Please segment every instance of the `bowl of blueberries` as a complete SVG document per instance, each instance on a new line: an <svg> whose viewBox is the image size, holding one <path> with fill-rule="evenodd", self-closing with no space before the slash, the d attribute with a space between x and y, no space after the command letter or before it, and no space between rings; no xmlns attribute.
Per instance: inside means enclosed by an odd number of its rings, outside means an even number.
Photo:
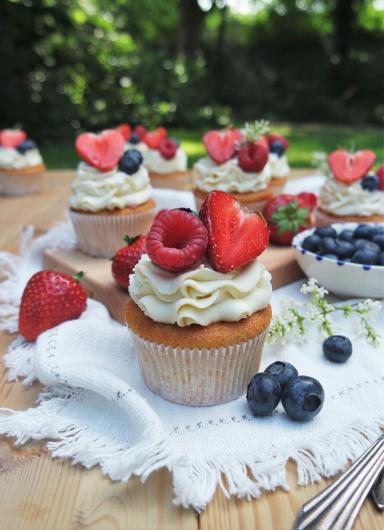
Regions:
<svg viewBox="0 0 384 530"><path fill-rule="evenodd" d="M384 223L341 223L305 230L294 237L292 244L295 249L297 262L305 274L318 280L320 284L336 295L344 297L361 297L384 298Z"/></svg>

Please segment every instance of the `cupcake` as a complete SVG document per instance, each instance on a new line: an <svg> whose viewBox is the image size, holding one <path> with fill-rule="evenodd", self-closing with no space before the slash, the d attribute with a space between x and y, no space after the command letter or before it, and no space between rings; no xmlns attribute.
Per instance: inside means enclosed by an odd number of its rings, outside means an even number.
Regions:
<svg viewBox="0 0 384 530"><path fill-rule="evenodd" d="M213 190L221 190L232 194L243 205L252 210L262 209L266 202L272 198L274 189L271 183L271 169L268 160L268 145L266 140L259 131L258 123L246 125L244 132L237 129L229 129L222 131L210 131L204 135L203 140L208 156L198 161L194 166L195 174L195 197L198 207L202 204L209 192Z"/></svg>
<svg viewBox="0 0 384 530"><path fill-rule="evenodd" d="M125 150L132 149L136 150L143 154L144 152L148 150L148 146L141 140L147 131L141 124L136 125L132 130L131 126L126 123L118 126L116 129L123 137L125 141Z"/></svg>
<svg viewBox="0 0 384 530"><path fill-rule="evenodd" d="M40 191L45 168L41 155L35 143L29 139L24 131L12 129L3 129L0 134L0 176L1 190L4 195L13 196L24 195L34 193Z"/></svg>
<svg viewBox="0 0 384 530"><path fill-rule="evenodd" d="M376 173L372 169L376 158L375 153L369 150L363 150L351 153L345 150L334 150L328 157L329 174L320 191L318 207L316 214L317 225L321 226L339 222L371 222L384 221L384 166L378 169Z"/></svg>
<svg viewBox="0 0 384 530"><path fill-rule="evenodd" d="M116 130L107 130L99 134L84 133L77 138L76 145L77 152L82 159L78 167L77 174L72 184L72 194L69 199L70 215L77 237L78 246L85 253L92 256L111 258L120 247L124 236L137 236L147 231L154 217L155 203L151 196L151 189L148 172L144 165L141 153L135 150L124 151L124 139Z"/></svg>
<svg viewBox="0 0 384 530"><path fill-rule="evenodd" d="M287 140L283 136L272 133L267 136L267 140L269 149L269 158L268 158L271 169L272 178L271 183L275 188L275 193L281 193L288 179L287 180L290 170L286 153L289 145Z"/></svg>
<svg viewBox="0 0 384 530"><path fill-rule="evenodd" d="M168 188L178 190L190 190L192 186L191 175L187 167L187 156L185 151L181 148L178 140L168 137L167 132L165 128L159 128L152 132L148 132L141 138L148 148L143 154L144 163L148 170L152 185L157 188Z"/></svg>
<svg viewBox="0 0 384 530"><path fill-rule="evenodd" d="M238 201L223 191L213 191L207 196L199 215L183 209L160 210L147 236L146 252L136 265L129 281L129 293L131 297L126 306L126 320L136 346L144 379L151 390L165 399L178 403L193 406L215 405L233 400L244 394L251 377L258 371L264 342L271 318L271 276L257 258L267 245L269 232L263 219L258 214L242 210Z"/></svg>

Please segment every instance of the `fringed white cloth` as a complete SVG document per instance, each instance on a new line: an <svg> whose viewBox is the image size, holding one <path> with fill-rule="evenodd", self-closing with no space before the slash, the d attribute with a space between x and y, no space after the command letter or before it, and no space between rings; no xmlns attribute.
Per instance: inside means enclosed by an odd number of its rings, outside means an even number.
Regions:
<svg viewBox="0 0 384 530"><path fill-rule="evenodd" d="M251 498L259 496L263 490L273 490L278 487L287 489L286 464L290 458L296 463L298 483L304 485L335 474L360 455L384 428L384 366L382 349L371 347L353 335L354 354L345 366L332 364L323 357L319 337L311 337L305 345L280 348L266 346L263 358L263 367L276 360L288 360L296 365L301 374L312 375L321 381L325 389L326 400L322 413L308 424L294 423L287 418L280 407L271 418L257 419L250 414L244 397L225 405L202 408L190 408L165 401L148 390L141 376L132 340L126 328L112 320L103 305L89 299L87 310L79 320L67 322L41 335L35 343L27 343L18 336L5 357L10 381L20 377L26 385L38 378L45 386L36 406L25 411L0 410L0 434L13 437L18 445L31 439L38 440L50 439L47 446L54 457L65 457L88 468L97 465L112 479L126 481L133 473L145 480L152 471L165 466L172 472L176 504L202 511L219 487L228 496ZM20 294L29 276L41 267L41 255L44 248L74 245L74 235L70 226L63 223L33 242L31 229L23 235L20 256L0 253L0 267L6 279L0 286L1 328L15 332ZM273 303L275 310L285 297L300 297L297 283L274 292ZM350 335L350 329L341 329Z"/></svg>

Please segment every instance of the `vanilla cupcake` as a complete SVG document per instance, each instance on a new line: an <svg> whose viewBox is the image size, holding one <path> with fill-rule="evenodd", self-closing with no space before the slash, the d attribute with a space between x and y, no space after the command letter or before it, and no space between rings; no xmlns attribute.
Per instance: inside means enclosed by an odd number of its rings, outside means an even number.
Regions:
<svg viewBox="0 0 384 530"><path fill-rule="evenodd" d="M129 291L131 298L126 307L126 320L136 346L144 379L152 391L173 402L194 406L207 406L228 402L244 394L251 377L258 371L263 346L271 318L271 276L257 259L268 243L268 230L263 219L256 214L240 210L239 202L225 192L215 191L209 194L200 212L200 219L192 212L178 209L161 211L157 216L147 237L147 254L142 256L130 278Z"/></svg>
<svg viewBox="0 0 384 530"><path fill-rule="evenodd" d="M69 199L70 217L75 229L79 248L88 255L99 257L112 257L121 246L123 238L127 234L131 237L146 233L154 217L155 203L151 196L151 188L148 173L142 162L142 154L135 150L124 151L124 141L121 135L112 129L97 135L86 133L80 135L76 142L77 152L83 160L78 167L77 174L71 186L72 194Z"/></svg>
<svg viewBox="0 0 384 530"><path fill-rule="evenodd" d="M271 183L275 188L274 192L277 194L281 193L288 179L290 169L286 152L289 145L287 140L283 136L272 133L268 135L267 139L269 151L269 162L271 169L272 178Z"/></svg>
<svg viewBox="0 0 384 530"><path fill-rule="evenodd" d="M40 191L45 170L46 169L39 151L36 145L32 140L28 139L25 132L21 130L5 129L0 132L0 185L1 191L4 195L15 196L30 194Z"/></svg>
<svg viewBox="0 0 384 530"><path fill-rule="evenodd" d="M268 159L268 145L265 139L258 131L258 123L254 124L247 124L244 133L236 129L229 129L222 131L210 131L204 135L203 140L208 156L198 161L194 166L195 176L195 184L194 195L199 208L211 190L220 190L232 194L244 206L251 210L257 210L262 209L268 200L272 198L274 189L271 183L271 169Z"/></svg>
<svg viewBox="0 0 384 530"><path fill-rule="evenodd" d="M367 150L363 150L353 153L343 150L335 150L328 156L329 173L320 191L316 217L317 225L321 226L343 222L384 222L384 179L382 167L378 169L376 173L372 170L376 157L374 152Z"/></svg>

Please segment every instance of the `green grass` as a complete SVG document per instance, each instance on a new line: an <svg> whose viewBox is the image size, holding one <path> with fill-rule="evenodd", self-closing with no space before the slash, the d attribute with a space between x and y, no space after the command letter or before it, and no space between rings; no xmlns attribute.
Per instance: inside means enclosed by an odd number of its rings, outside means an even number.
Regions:
<svg viewBox="0 0 384 530"><path fill-rule="evenodd" d="M370 149L376 151L378 162L384 163L384 129L363 127L320 125L281 124L273 128L275 132L281 132L290 142L288 153L289 162L292 167L308 167L312 165L312 156L314 151L322 151L329 152L337 148L360 149ZM49 169L74 169L79 161L72 142L62 142L42 145L41 148L44 159ZM205 151L201 141L204 130L191 131L183 129L170 130L169 134L182 140L182 144L189 156L189 164L193 165L196 160L204 155Z"/></svg>

